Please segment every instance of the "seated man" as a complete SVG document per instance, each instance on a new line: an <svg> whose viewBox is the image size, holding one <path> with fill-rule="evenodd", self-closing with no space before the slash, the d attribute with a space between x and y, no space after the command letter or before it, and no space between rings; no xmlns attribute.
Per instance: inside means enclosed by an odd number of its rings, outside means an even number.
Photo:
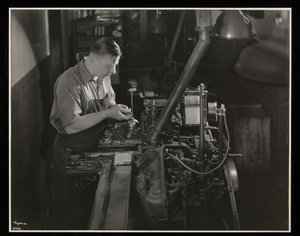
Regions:
<svg viewBox="0 0 300 236"><path fill-rule="evenodd" d="M71 208L70 203L71 197L67 187L67 178L65 166L71 152L74 151L84 152L96 149L99 140L105 131L107 120L109 118L117 120L128 120L131 116L131 110L124 105L117 105L115 101L115 94L111 84L110 75L116 72L116 67L119 61L121 55L121 51L117 43L109 38L103 37L94 43L89 55L77 64L66 71L57 79L54 89L54 100L50 117L50 121L57 131L57 135L54 147L54 154L52 164L53 183L54 223L54 229L70 229L74 228L74 222L70 213Z"/></svg>

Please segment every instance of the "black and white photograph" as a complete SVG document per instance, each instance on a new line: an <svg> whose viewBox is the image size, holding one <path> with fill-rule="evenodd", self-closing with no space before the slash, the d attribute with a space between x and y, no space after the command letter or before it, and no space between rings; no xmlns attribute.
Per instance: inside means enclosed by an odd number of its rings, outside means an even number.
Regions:
<svg viewBox="0 0 300 236"><path fill-rule="evenodd" d="M9 7L8 61L9 91L9 211L8 222L9 232L243 232L291 232L291 63L292 9L288 7L215 8L141 7L31 8Z"/></svg>

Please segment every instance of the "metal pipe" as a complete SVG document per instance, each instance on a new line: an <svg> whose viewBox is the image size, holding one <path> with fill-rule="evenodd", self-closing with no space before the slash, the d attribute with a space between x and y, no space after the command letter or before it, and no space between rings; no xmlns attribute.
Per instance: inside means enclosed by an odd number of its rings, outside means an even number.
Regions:
<svg viewBox="0 0 300 236"><path fill-rule="evenodd" d="M179 36L182 26L184 19L184 18L186 11L182 11L180 15L180 18L178 22L171 46L168 54L167 61L171 61L171 60L173 56L174 52Z"/></svg>
<svg viewBox="0 0 300 236"><path fill-rule="evenodd" d="M222 141L223 137L223 117L221 116L219 116L218 120L219 118L219 148L218 146L219 154L219 161L221 161L223 156L222 153L223 153L222 151L223 147L222 143L223 139Z"/></svg>
<svg viewBox="0 0 300 236"><path fill-rule="evenodd" d="M204 85L202 82L199 87L199 113L200 111L199 118L199 134L200 138L199 149L199 160L202 160L203 155L204 143Z"/></svg>
<svg viewBox="0 0 300 236"><path fill-rule="evenodd" d="M223 158L223 149L222 151L223 147L223 125L224 119L223 121L225 114L225 107L222 103L221 106L218 111L218 118L219 134L219 148L218 146L219 152L219 160L220 162Z"/></svg>
<svg viewBox="0 0 300 236"><path fill-rule="evenodd" d="M163 130L166 124L169 120L176 106L180 100L184 92L190 81L193 77L198 67L198 66L206 51L210 42L209 37L209 28L204 27L199 33L199 39L185 67L178 80L178 81L169 98L154 127L150 131L148 135L148 139L151 143L155 143L158 139L159 135Z"/></svg>
<svg viewBox="0 0 300 236"><path fill-rule="evenodd" d="M208 105L207 96L208 92L206 89L204 92L204 122L205 126L207 125L208 115Z"/></svg>

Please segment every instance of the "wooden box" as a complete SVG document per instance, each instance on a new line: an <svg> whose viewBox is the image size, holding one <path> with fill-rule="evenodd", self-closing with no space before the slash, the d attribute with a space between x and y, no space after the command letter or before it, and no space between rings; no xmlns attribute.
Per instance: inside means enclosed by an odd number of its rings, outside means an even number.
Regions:
<svg viewBox="0 0 300 236"><path fill-rule="evenodd" d="M236 158L236 164L239 172L243 173L264 174L268 174L270 170L270 123L271 119L265 112L261 104L253 104L249 105L230 105L230 114L232 121L232 142L233 152L240 153L244 156Z"/></svg>

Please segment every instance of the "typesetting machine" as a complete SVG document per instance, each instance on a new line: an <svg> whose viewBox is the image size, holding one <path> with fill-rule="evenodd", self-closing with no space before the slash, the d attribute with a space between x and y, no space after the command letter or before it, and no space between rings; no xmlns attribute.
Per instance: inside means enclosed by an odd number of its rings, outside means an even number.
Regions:
<svg viewBox="0 0 300 236"><path fill-rule="evenodd" d="M97 152L75 155L69 166L69 172L76 171L82 173L97 173L99 179L94 202L90 216L89 229L153 229L208 229L212 230L225 229L240 230L240 224L235 194L239 187L234 157L240 155L231 153L230 140L226 117L226 107L222 104L218 106L217 101L211 101L204 83L195 88L188 89L191 80L209 45L209 27L203 26L199 32L199 39L188 61L168 99L162 98L144 98L144 108L139 121L132 119L128 121L113 123L99 143ZM132 208L134 212L129 212L129 197L134 199ZM135 216L136 221L130 221L130 216ZM142 226L138 227L136 222L142 222Z"/></svg>
<svg viewBox="0 0 300 236"><path fill-rule="evenodd" d="M69 174L76 173L88 174L96 173L100 176L90 220L90 229L126 229L127 219L123 219L119 226L114 225L114 216L108 217L108 213L120 217L119 213L123 210L126 218L130 204L123 199L129 199L129 195L133 194L138 200L133 207L137 209L150 229L164 229L173 224L181 225L183 229L188 229L191 209L199 212L198 220L206 227L217 222L218 226L225 229L239 229L240 225L235 196L235 192L239 189L237 173L233 157L237 154L230 153L230 140L226 117L226 110L223 104L218 108L217 102L208 102L208 93L202 83L197 89L185 89L183 95L170 116L169 120L159 134L159 139L151 139L151 132L156 131L158 119L166 107L167 99L154 98L144 99L144 110L141 115L141 121L131 119L127 121L111 123L104 136L100 141L97 152L72 155L68 168ZM125 194L122 199L117 199L115 204L120 204L121 209L113 207L109 213L109 199L119 194L110 190L113 174L119 168L127 168L123 179L121 192Z"/></svg>

